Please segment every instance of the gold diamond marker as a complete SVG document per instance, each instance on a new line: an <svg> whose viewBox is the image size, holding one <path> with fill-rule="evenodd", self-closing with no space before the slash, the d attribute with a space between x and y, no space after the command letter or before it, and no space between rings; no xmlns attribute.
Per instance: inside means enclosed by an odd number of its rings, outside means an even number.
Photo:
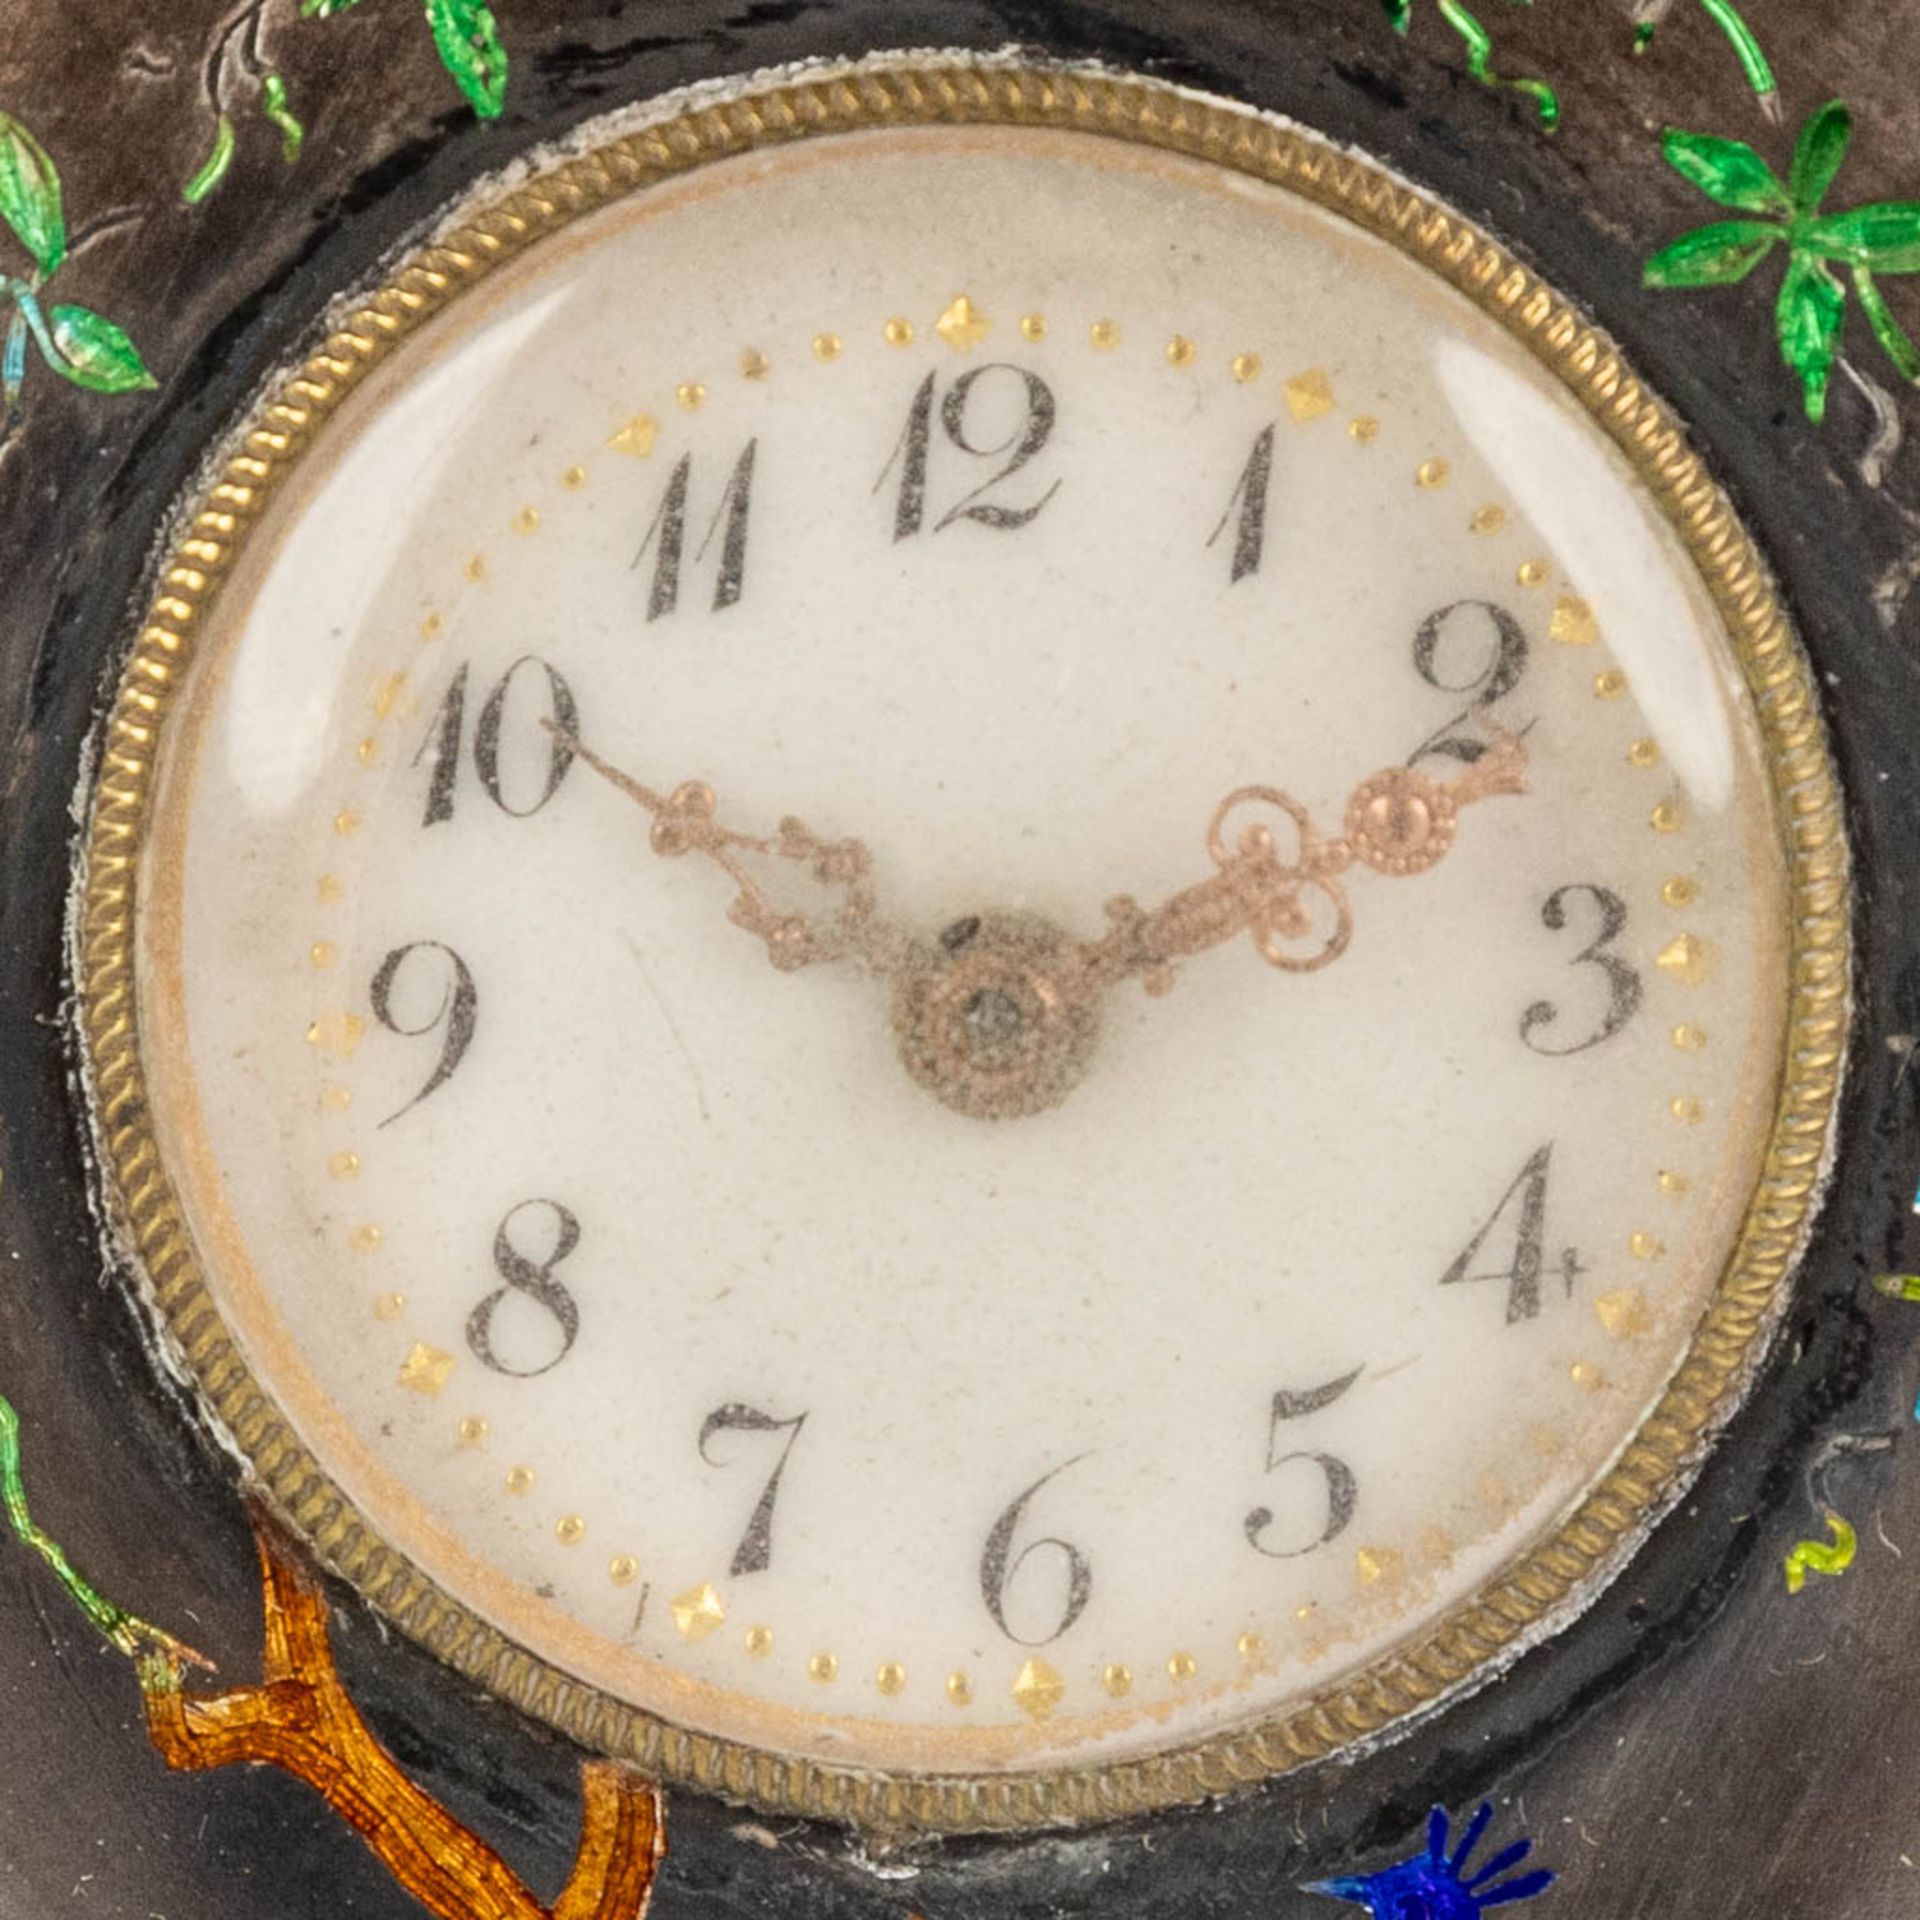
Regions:
<svg viewBox="0 0 1920 1920"><path fill-rule="evenodd" d="M1011 1694L1016 1703L1035 1720L1044 1720L1064 1696L1065 1684L1059 1673L1043 1660L1031 1657L1022 1665L1011 1689Z"/></svg>
<svg viewBox="0 0 1920 1920"><path fill-rule="evenodd" d="M1327 373L1317 367L1290 378L1283 385L1283 397L1294 421L1302 423L1315 419L1331 411L1336 402Z"/></svg>
<svg viewBox="0 0 1920 1920"><path fill-rule="evenodd" d="M936 330L956 352L969 350L986 337L991 323L966 294L959 294L954 299L935 324Z"/></svg>
<svg viewBox="0 0 1920 1920"><path fill-rule="evenodd" d="M704 1582L671 1601L671 1612L676 1626L682 1637L691 1642L702 1640L718 1630L725 1622L726 1610L719 1594L710 1582Z"/></svg>
<svg viewBox="0 0 1920 1920"><path fill-rule="evenodd" d="M1637 1286L1612 1290L1598 1295L1593 1302L1595 1311L1607 1333L1616 1340L1632 1340L1647 1334L1652 1329L1652 1317L1643 1293Z"/></svg>
<svg viewBox="0 0 1920 1920"><path fill-rule="evenodd" d="M1598 623L1587 600L1569 594L1557 600L1549 624L1549 639L1564 645L1585 646L1594 644L1598 637Z"/></svg>
<svg viewBox="0 0 1920 1920"><path fill-rule="evenodd" d="M610 437L606 444L609 448L636 458L645 458L652 452L659 425L652 415L641 413L632 417Z"/></svg>
<svg viewBox="0 0 1920 1920"><path fill-rule="evenodd" d="M1713 967L1713 951L1708 942L1691 933L1683 933L1666 945L1657 956L1656 963L1662 970L1686 985L1699 985L1709 977Z"/></svg>
<svg viewBox="0 0 1920 1920"><path fill-rule="evenodd" d="M1376 1547L1362 1547L1355 1552L1356 1573L1362 1582L1370 1585L1398 1579L1403 1569L1403 1557L1392 1549Z"/></svg>
<svg viewBox="0 0 1920 1920"><path fill-rule="evenodd" d="M399 1371L399 1382L402 1387L433 1397L442 1391L455 1364L455 1356L424 1343L416 1343Z"/></svg>

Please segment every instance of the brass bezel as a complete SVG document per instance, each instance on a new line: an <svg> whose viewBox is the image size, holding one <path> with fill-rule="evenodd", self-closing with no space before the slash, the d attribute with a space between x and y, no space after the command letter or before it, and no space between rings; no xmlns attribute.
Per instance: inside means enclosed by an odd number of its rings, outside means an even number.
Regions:
<svg viewBox="0 0 1920 1920"><path fill-rule="evenodd" d="M1167 1808L1298 1767L1379 1734L1508 1663L1587 1587L1615 1573L1645 1531L1678 1497L1763 1353L1816 1205L1834 1124L1850 1010L1849 870L1840 799L1807 665L1765 564L1673 414L1631 374L1614 342L1479 229L1352 153L1241 108L1104 72L953 59L893 60L746 89L620 136L503 195L404 259L259 403L222 468L194 494L120 678L91 795L78 923L79 1016L94 1118L115 1221L138 1260L170 1346L196 1380L205 1407L250 1462L262 1493L326 1563L429 1649L525 1712L649 1772L773 1809L892 1831L1033 1829ZM160 736L213 598L262 510L344 397L405 338L507 260L591 210L708 162L816 135L922 124L1011 125L1067 129L1164 148L1283 186L1388 241L1466 295L1550 369L1628 458L1686 548L1715 601L1760 719L1791 887L1790 1024L1770 1145L1734 1256L1670 1385L1613 1467L1557 1531L1435 1627L1314 1700L1270 1721L1160 1755L1047 1773L891 1776L774 1754L669 1726L538 1661L454 1601L381 1540L290 1429L235 1347L202 1277L148 1111L135 997L135 890Z"/></svg>

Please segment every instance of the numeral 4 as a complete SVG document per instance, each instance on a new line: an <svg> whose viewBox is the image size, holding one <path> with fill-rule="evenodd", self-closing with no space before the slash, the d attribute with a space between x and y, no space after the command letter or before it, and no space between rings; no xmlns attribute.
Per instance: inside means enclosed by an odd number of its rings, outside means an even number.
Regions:
<svg viewBox="0 0 1920 1920"><path fill-rule="evenodd" d="M1510 1324L1536 1317L1541 1310L1546 1210L1553 1144L1548 1142L1531 1154L1486 1221L1442 1276L1439 1285L1450 1285L1491 1280L1507 1282L1506 1322ZM1563 1247L1557 1263L1568 1295L1584 1267L1574 1247ZM1490 1260L1503 1242L1511 1248L1506 1267L1476 1268L1484 1250Z"/></svg>

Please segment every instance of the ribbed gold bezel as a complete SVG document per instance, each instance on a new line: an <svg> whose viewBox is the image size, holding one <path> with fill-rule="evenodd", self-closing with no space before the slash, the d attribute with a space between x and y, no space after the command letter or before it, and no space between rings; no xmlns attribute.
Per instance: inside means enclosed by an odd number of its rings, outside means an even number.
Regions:
<svg viewBox="0 0 1920 1920"><path fill-rule="evenodd" d="M195 495L126 664L102 743L87 829L77 945L86 1072L111 1203L174 1349L196 1380L206 1408L252 1464L261 1492L327 1564L424 1645L504 1699L589 1745L661 1775L779 1811L831 1817L886 1831L1036 1828L1172 1807L1314 1761L1372 1736L1502 1665L1623 1562L1647 1525L1674 1502L1764 1350L1816 1203L1834 1120L1850 1011L1849 872L1841 805L1806 661L1760 555L1672 413L1631 374L1614 342L1479 229L1363 160L1299 130L1153 83L1080 70L934 59L877 62L700 104L557 166L410 255L260 402L222 470ZM502 264L595 208L715 160L813 136L927 124L1046 126L1170 149L1288 189L1390 242L1473 301L1550 369L1626 455L1711 591L1759 717L1791 885L1790 1025L1773 1131L1738 1246L1672 1382L1613 1467L1560 1528L1437 1626L1311 1702L1261 1724L1156 1756L1073 1770L1001 1775L889 1776L755 1750L667 1725L535 1659L450 1598L380 1538L294 1433L237 1350L203 1279L148 1112L134 971L137 867L150 821L159 742L210 607L263 509L344 398L403 341Z"/></svg>

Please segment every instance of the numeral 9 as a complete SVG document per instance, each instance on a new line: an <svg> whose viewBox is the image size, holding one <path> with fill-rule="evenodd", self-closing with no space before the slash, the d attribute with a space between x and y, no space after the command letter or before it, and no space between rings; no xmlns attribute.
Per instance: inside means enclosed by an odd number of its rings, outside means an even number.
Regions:
<svg viewBox="0 0 1920 1920"><path fill-rule="evenodd" d="M429 1078L409 1100L379 1123L383 1127L401 1117L443 1085L459 1065L474 1036L477 1020L477 989L469 968L456 950L438 941L418 941L390 950L374 974L369 991L372 1009L380 1024L401 1037L421 1037L445 1026L440 1055ZM403 971L419 977L420 967L408 965L416 954L436 954L442 961L442 987L438 1006L421 1024L407 1025L395 1009L394 999Z"/></svg>

